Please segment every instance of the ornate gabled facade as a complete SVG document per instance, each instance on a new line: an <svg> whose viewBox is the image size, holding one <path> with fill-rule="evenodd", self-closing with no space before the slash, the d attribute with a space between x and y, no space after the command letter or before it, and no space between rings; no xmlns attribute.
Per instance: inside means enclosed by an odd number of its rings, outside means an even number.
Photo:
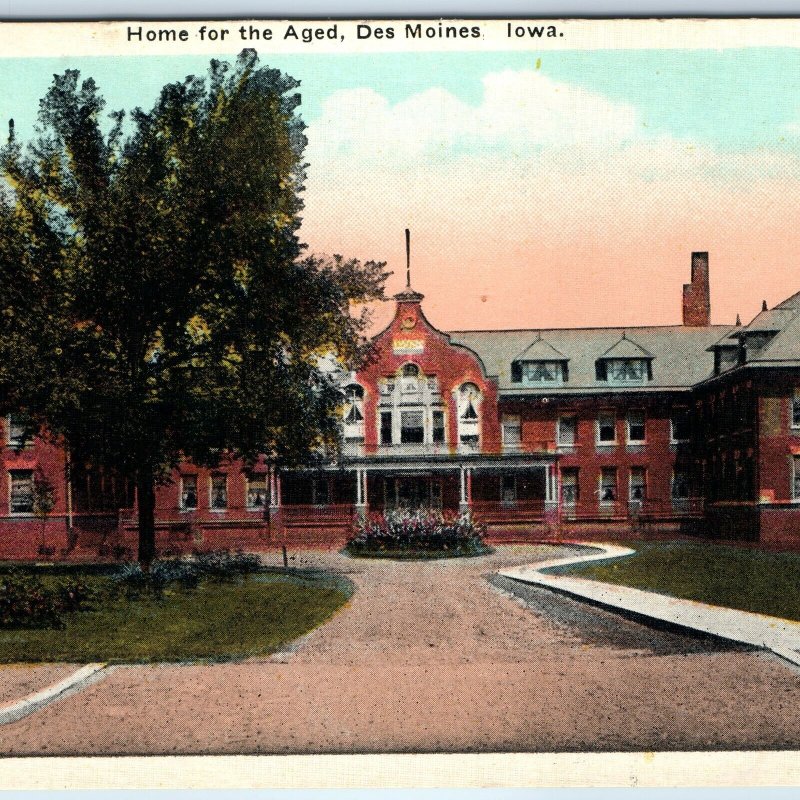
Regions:
<svg viewBox="0 0 800 800"><path fill-rule="evenodd" d="M655 531L800 544L800 293L759 315L747 326L713 326L709 323L708 256L699 252L692 255L692 282L683 287L683 325L661 327L505 330L440 332L423 313L423 296L409 287L396 296L393 322L373 338L371 355L362 370L337 376L342 392L342 446L339 458L313 470L274 471L264 462L246 469L236 461L208 471L185 463L157 494L157 532L162 553L217 547L267 548L280 544L338 544L346 537L356 516L401 507L468 511L489 524L491 537L534 540L545 536L626 535ZM25 443L18 420L7 420L0 478L7 490L0 498L0 558L127 558L135 549L135 504L128 486L72 466L68 481L61 450L40 440ZM46 514L36 514L35 492L43 482L53 487L54 505Z"/></svg>

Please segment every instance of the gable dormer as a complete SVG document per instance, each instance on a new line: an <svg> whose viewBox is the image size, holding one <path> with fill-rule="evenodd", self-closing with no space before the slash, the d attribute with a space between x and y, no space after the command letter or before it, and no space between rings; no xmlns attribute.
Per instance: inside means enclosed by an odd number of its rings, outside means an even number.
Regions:
<svg viewBox="0 0 800 800"><path fill-rule="evenodd" d="M568 358L543 338L540 332L534 341L511 362L511 382L531 386L560 386L568 380Z"/></svg>
<svg viewBox="0 0 800 800"><path fill-rule="evenodd" d="M596 361L596 376L598 381L605 381L611 385L628 386L645 384L652 379L652 367L653 355L633 340L627 337L627 333L623 332L621 338L601 356Z"/></svg>

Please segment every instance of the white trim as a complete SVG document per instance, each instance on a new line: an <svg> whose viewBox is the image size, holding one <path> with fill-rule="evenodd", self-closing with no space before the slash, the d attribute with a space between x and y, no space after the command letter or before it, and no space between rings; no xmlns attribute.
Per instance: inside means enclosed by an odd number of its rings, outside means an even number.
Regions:
<svg viewBox="0 0 800 800"><path fill-rule="evenodd" d="M789 427L793 430L800 430L800 422L798 424L794 424L794 413L795 403L800 410L800 388L795 388L790 400L789 409ZM800 420L800 412L797 417Z"/></svg>
<svg viewBox="0 0 800 800"><path fill-rule="evenodd" d="M612 447L618 445L617 434L617 423L618 419L615 411L609 412L601 412L598 413L595 423L595 441L597 446L602 447ZM614 440L600 440L601 424L601 417L605 415L606 416L613 417L613 422Z"/></svg>
<svg viewBox="0 0 800 800"><path fill-rule="evenodd" d="M29 449L33 447L33 437L19 441L15 441L11 439L11 420L12 414L10 413L5 416L5 446L18 450Z"/></svg>
<svg viewBox="0 0 800 800"><path fill-rule="evenodd" d="M625 421L626 437L626 443L630 445L642 445L647 443L647 416L645 410L629 410L626 415ZM631 439L631 414L641 414L643 433L643 439Z"/></svg>
<svg viewBox="0 0 800 800"><path fill-rule="evenodd" d="M245 491L245 510L254 511L262 510L269 505L269 489L266 473L244 473ZM264 487L264 498L261 506L250 504L249 499L250 489L250 485L253 481L251 479L257 475L259 480L263 481Z"/></svg>
<svg viewBox="0 0 800 800"><path fill-rule="evenodd" d="M674 422L673 415L682 409L671 409L669 414L670 434L670 444L684 444L690 441L691 436L687 436L686 438L676 439L674 435ZM686 413L687 419L687 424L689 424L689 409L687 408L683 409Z"/></svg>
<svg viewBox="0 0 800 800"><path fill-rule="evenodd" d="M228 487L228 474L216 472L209 475L208 488L208 507L211 512L218 513L222 513L228 511L228 500L229 496ZM214 507L212 502L213 498L213 483L215 477L223 477L225 484L225 499L226 503L224 507Z"/></svg>
<svg viewBox="0 0 800 800"><path fill-rule="evenodd" d="M557 416L556 425L556 445L559 447L574 447L577 445L578 437L578 416L576 415L565 414ZM561 437L562 425L562 421L567 419L571 419L574 423L573 428L573 438L571 442L562 441Z"/></svg>
<svg viewBox="0 0 800 800"><path fill-rule="evenodd" d="M198 476L195 474L180 474L178 503L180 511L185 512L192 512L197 510L199 504L198 489ZM186 506L184 503L184 483L186 478L194 478L195 482L195 499L196 501L194 506Z"/></svg>
<svg viewBox="0 0 800 800"><path fill-rule="evenodd" d="M601 467L598 476L598 499L600 505L609 506L619 501L619 469L615 466L610 467ZM603 500L603 475L604 471L609 472L613 471L614 477L614 482L613 486L614 492L614 499L610 500Z"/></svg>
<svg viewBox="0 0 800 800"><path fill-rule="evenodd" d="M7 500L9 517L22 518L31 518L35 516L33 508L34 499L33 494L34 469L8 469L7 492ZM31 482L31 511L20 512L12 510L12 495L13 475L16 473L29 473Z"/></svg>
<svg viewBox="0 0 800 800"><path fill-rule="evenodd" d="M648 471L647 467L633 465L628 468L628 501L641 503L647 498L648 490ZM643 487L643 494L641 498L633 498L633 476L635 471L641 471L643 479L642 485Z"/></svg>

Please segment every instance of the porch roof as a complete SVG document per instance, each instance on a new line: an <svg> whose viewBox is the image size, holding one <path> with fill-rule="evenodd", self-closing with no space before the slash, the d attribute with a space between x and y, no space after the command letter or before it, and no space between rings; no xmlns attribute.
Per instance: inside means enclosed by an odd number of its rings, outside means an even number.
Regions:
<svg viewBox="0 0 800 800"><path fill-rule="evenodd" d="M457 470L462 467L474 469L493 469L497 470L547 466L556 462L559 456L558 452L505 453L487 454L483 453L443 455L373 455L347 458L338 464L333 464L325 468L329 470L345 470L362 469L382 471L399 470L425 471L436 470Z"/></svg>

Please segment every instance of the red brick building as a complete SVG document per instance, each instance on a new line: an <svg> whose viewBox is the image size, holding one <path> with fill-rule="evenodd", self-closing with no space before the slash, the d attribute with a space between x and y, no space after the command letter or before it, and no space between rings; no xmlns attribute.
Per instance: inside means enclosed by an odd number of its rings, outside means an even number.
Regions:
<svg viewBox="0 0 800 800"><path fill-rule="evenodd" d="M395 319L373 339L373 356L361 372L335 375L343 390L341 456L321 469L274 472L265 462L249 470L234 462L210 471L185 464L157 494L157 533L162 553L219 547L268 547L283 543L339 543L346 537L355 515L400 507L431 507L455 511L469 509L488 524L494 538L630 535L640 531L678 532L722 537L800 542L800 293L759 314L748 326L711 326L707 253L692 254L691 282L683 287L683 325L660 327L441 332L423 315L423 296L409 288L397 295ZM129 557L135 550L135 500L129 486L65 462L63 451L42 441L24 442L16 419L8 419L0 478L8 490L0 495L0 558ZM41 486L50 487L52 509L36 501Z"/></svg>

